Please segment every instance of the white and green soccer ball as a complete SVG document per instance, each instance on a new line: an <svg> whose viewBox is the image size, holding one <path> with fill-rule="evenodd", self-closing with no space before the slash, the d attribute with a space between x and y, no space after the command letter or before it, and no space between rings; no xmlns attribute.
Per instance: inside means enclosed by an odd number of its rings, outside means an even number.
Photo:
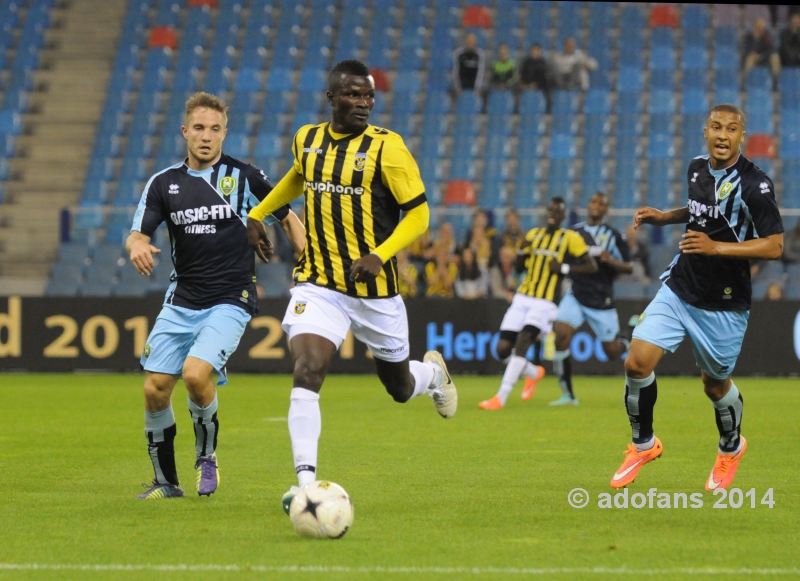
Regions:
<svg viewBox="0 0 800 581"><path fill-rule="evenodd" d="M354 509L352 501L346 491L338 484L327 481L316 481L301 488L292 501L289 515L294 528L300 536L314 538L327 538L334 539L341 538L351 528L354 517Z"/></svg>

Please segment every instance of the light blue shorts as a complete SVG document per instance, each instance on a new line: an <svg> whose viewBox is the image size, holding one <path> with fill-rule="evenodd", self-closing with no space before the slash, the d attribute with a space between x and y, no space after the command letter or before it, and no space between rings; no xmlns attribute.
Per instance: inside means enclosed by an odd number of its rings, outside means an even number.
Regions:
<svg viewBox="0 0 800 581"><path fill-rule="evenodd" d="M740 352L749 316L749 311L710 311L694 307L684 302L666 285L662 285L656 296L648 306L633 333L633 338L645 341L671 352L675 351L687 335L691 338L697 366L712 378L723 380L731 375Z"/></svg>
<svg viewBox="0 0 800 581"><path fill-rule="evenodd" d="M251 316L243 309L233 305L223 304L206 309L195 310L169 305L164 305L148 338L140 363L146 371L175 375L181 375L185 359L190 356L207 362L212 365L218 376L217 385L223 386L227 383L225 364L237 347Z"/></svg>
<svg viewBox="0 0 800 581"><path fill-rule="evenodd" d="M573 294L569 292L564 296L559 305L556 320L577 329L586 321L598 339L602 342L613 342L619 333L619 323L616 309L595 309L586 307L579 303Z"/></svg>

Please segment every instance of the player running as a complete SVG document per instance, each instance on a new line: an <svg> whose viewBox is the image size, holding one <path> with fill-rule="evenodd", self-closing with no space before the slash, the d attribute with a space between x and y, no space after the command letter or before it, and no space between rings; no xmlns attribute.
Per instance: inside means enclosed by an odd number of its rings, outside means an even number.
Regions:
<svg viewBox="0 0 800 581"><path fill-rule="evenodd" d="M185 495L178 479L174 451L176 427L170 395L182 374L196 439L197 493L204 496L214 493L220 481L215 451L219 432L217 393L212 375L217 375L217 386L227 384L225 364L237 346L251 315L256 312L255 257L247 241L245 216L273 187L261 170L224 154L221 149L227 130L227 106L213 94L197 93L187 101L182 131L188 145L187 159L152 176L145 186L126 244L133 265L142 275L149 275L154 266L153 255L161 251L149 243L160 222L167 222L174 269L161 311L147 340L141 360L145 372L145 434L155 474L153 482L138 499L176 498ZM287 205L265 217L268 224L280 223L293 246L300 252L306 243L303 226ZM263 253L271 254L271 244L265 239Z"/></svg>
<svg viewBox="0 0 800 581"><path fill-rule="evenodd" d="M613 299L613 281L619 273L630 274L633 269L626 240L620 232L602 221L609 210L609 199L605 193L597 192L591 198L588 205L586 222L575 225L573 229L585 240L591 254L598 263L599 270L591 274L569 273L572 283L570 289L560 301L554 326L556 351L554 355L553 366L563 393L560 398L550 403L551 406L579 405L573 391L570 352L569 347L576 330L586 321L601 342L605 353L610 360L617 360L629 347L629 340L618 337L620 327Z"/></svg>
<svg viewBox="0 0 800 581"><path fill-rule="evenodd" d="M316 480L318 441L321 429L319 394L332 357L350 331L368 347L375 360L378 377L394 400L401 403L428 393L441 417L450 418L457 412L457 392L441 355L435 351L426 352L423 362L409 360L408 322L404 304L400 296L395 255L422 234L428 227L429 208L417 165L399 134L368 124L375 97L374 81L364 63L348 59L337 64L330 73L327 98L332 107L331 122L301 127L293 139L294 166L262 203L249 212L248 231L251 245L258 252L266 234L260 220L289 202L305 194L306 249L294 271L295 287L281 327L288 333L294 364L288 423L299 487ZM293 487L281 499L287 513L298 487Z"/></svg>
<svg viewBox="0 0 800 581"><path fill-rule="evenodd" d="M518 271L526 270L526 274L515 295L501 323L497 354L507 365L499 391L494 397L479 403L479 407L486 410L499 410L503 408L517 380L523 375L537 382L544 373L541 368L527 361L526 356L528 350L538 337L549 333L557 313L557 303L561 295L561 285L566 274L586 274L596 272L598 268L583 239L577 232L560 227L566 215L566 201L560 197L553 197L547 206L545 227L534 228L528 232L518 252L516 267ZM534 395L530 387L522 393L522 400L528 400Z"/></svg>
<svg viewBox="0 0 800 581"><path fill-rule="evenodd" d="M625 453L625 460L612 478L611 487L620 488L633 482L642 466L662 455L663 445L653 432L653 412L657 397L657 385L654 369L666 351L674 352L687 335L691 338L697 366L701 369L704 390L714 406L719 436L718 455L705 485L708 491L727 488L732 482L748 444L740 433L744 399L730 378L741 348L751 305L750 259L773 260L780 258L783 248L783 229L771 178L740 153L747 121L744 112L734 105L722 104L713 107L708 114L704 131L709 153L694 159L688 166L688 205L665 213L649 207L636 210L634 221L636 227L646 224L658 226L687 223L686 230L679 245L680 252L661 277L664 284L639 319L625 363L626 380L624 401L632 429L632 442Z"/></svg>

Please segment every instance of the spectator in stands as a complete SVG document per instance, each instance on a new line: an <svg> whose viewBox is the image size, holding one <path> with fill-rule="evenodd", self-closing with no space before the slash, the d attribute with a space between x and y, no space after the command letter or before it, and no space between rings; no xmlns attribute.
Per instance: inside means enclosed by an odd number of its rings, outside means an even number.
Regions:
<svg viewBox="0 0 800 581"><path fill-rule="evenodd" d="M529 54L522 63L520 71L520 90L538 90L542 92L548 105L547 109L549 113L551 75L550 66L544 55L541 44L536 43L531 46Z"/></svg>
<svg viewBox="0 0 800 581"><path fill-rule="evenodd" d="M780 72L780 59L775 51L774 42L771 34L767 28L765 20L760 18L755 20L751 31L747 33L744 40L743 55L743 65L745 78L751 69L757 66L769 66L773 78L773 84L777 83L777 79Z"/></svg>
<svg viewBox="0 0 800 581"><path fill-rule="evenodd" d="M796 13L791 16L790 24L781 34L779 52L780 58L780 62L783 67L800 67L800 13Z"/></svg>
<svg viewBox="0 0 800 581"><path fill-rule="evenodd" d="M407 248L409 261L417 268L418 272L424 271L426 261L425 254L430 245L430 230L426 230L412 245Z"/></svg>
<svg viewBox="0 0 800 581"><path fill-rule="evenodd" d="M627 243L628 243L631 261L633 264L633 273L629 276L634 280L646 284L650 283L651 274L649 263L650 256L649 243L646 232L641 229L637 231L631 223L626 230Z"/></svg>
<svg viewBox="0 0 800 581"><path fill-rule="evenodd" d="M782 257L782 261L787 264L796 263L800 262L800 221L799 219L794 228L784 234L784 249Z"/></svg>
<svg viewBox="0 0 800 581"><path fill-rule="evenodd" d="M472 228L466 234L462 248L471 248L479 264L488 268L490 264L495 263L497 254L494 242L496 235L496 231L492 225L492 216L489 210L481 209L477 209L473 216Z"/></svg>
<svg viewBox="0 0 800 581"><path fill-rule="evenodd" d="M436 247L434 260L427 263L425 269L426 297L441 297L450 298L454 296L454 284L458 271L458 267L448 254L445 246L441 245Z"/></svg>
<svg viewBox="0 0 800 581"><path fill-rule="evenodd" d="M464 46L455 50L453 57L454 66L453 71L453 82L456 93L459 94L463 91L475 91L480 92L484 86L484 79L486 62L486 58L482 49L478 48L475 35L470 33L465 38Z"/></svg>
<svg viewBox="0 0 800 581"><path fill-rule="evenodd" d="M777 283L771 283L767 288L765 296L766 300L776 301L784 299L784 293L783 289L781 285Z"/></svg>
<svg viewBox="0 0 800 581"><path fill-rule="evenodd" d="M423 255L426 262L435 260L437 254L440 250L444 251L445 255L449 261L453 261L456 255L457 249L457 244L455 240L452 225L448 222L444 222L439 226L437 238L427 247Z"/></svg>
<svg viewBox="0 0 800 581"><path fill-rule="evenodd" d="M409 252L407 248L398 252L396 256L397 260L397 265L399 288L400 295L404 298L414 297L417 296L418 286L418 280L419 272L415 265L409 261Z"/></svg>
<svg viewBox="0 0 800 581"><path fill-rule="evenodd" d="M498 48L498 59L492 63L491 80L491 90L511 90L513 91L517 89L519 80L516 61L510 57L509 49L507 43L501 43Z"/></svg>
<svg viewBox="0 0 800 581"><path fill-rule="evenodd" d="M553 56L553 65L556 88L567 90L581 89L586 91L589 87L589 71L598 69L598 61L576 47L575 38L568 37L564 43L564 51Z"/></svg>
<svg viewBox="0 0 800 581"><path fill-rule="evenodd" d="M520 226L519 216L516 210L511 209L506 212L505 219L505 228L499 236L498 245L501 247L508 247L514 251L519 247L520 243L524 238L526 233Z"/></svg>
<svg viewBox="0 0 800 581"><path fill-rule="evenodd" d="M490 273L491 289L492 296L496 298L504 298L510 303L512 300L518 285L517 275L514 266L516 255L516 251L513 247L503 246L499 252L499 259L497 264L491 267Z"/></svg>
<svg viewBox="0 0 800 581"><path fill-rule="evenodd" d="M485 266L479 264L471 248L468 247L462 250L460 264L454 284L456 296L465 299L471 299L484 298L489 295L490 281L488 271Z"/></svg>

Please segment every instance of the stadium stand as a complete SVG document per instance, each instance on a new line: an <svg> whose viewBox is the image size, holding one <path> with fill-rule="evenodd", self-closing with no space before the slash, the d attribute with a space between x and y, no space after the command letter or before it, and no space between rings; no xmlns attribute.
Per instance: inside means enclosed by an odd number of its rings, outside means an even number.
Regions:
<svg viewBox="0 0 800 581"><path fill-rule="evenodd" d="M258 164L276 181L289 167L288 137L303 123L315 123L328 118L324 94L326 71L341 58L362 58L373 69L378 91L372 120L402 135L417 158L433 206L433 223L451 219L460 238L472 205L490 207L500 218L508 207L516 208L531 226L538 217L541 203L552 195L564 195L572 207L583 208L594 190L604 189L610 194L616 212L614 222L622 227L640 202L657 205L677 204L685 187L685 163L704 151L701 130L709 104L722 100L744 104L750 118L747 154L771 171L781 205L793 211L800 208L800 71L784 69L773 93L766 70L757 68L745 80L740 73L739 41L748 22L749 6L505 1L505 0L140 0L129 2L81 197L73 214L69 245L87 250L81 254L85 263L72 265L61 252L52 271L47 293L143 294L163 290L169 274L159 267L148 286L129 278L130 265L94 266L99 248L119 248L148 175L178 161L184 156L184 144L178 132L183 103L194 90L206 90L224 97L232 107L225 152ZM549 108L542 92L491 92L485 101L473 92L452 98L449 85L452 52L467 32L474 32L490 59L500 41L508 43L519 64L534 41L551 51L561 47L566 36L597 59L600 68L591 74L589 91L554 91ZM9 0L0 0L0 21L16 30L0 51L0 181L7 178L16 138L21 133L35 50L23 50L22 39L30 39L32 47L42 40L36 26L46 27L44 0L20 0L28 8L13 12ZM624 297L651 293L621 286ZM667 234L664 246L673 253L673 234ZM45 20L29 25L31 15Z"/></svg>

